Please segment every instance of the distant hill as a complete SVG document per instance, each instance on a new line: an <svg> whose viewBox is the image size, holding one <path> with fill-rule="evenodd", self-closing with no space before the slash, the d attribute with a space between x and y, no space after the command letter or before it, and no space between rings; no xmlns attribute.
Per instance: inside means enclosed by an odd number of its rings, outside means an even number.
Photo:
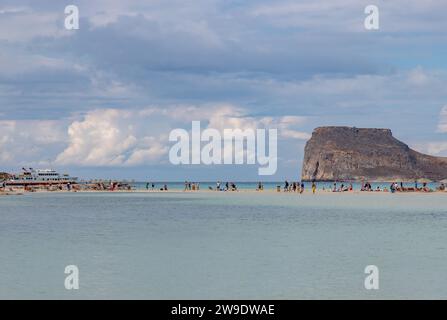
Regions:
<svg viewBox="0 0 447 320"><path fill-rule="evenodd" d="M436 157L423 154L411 149L404 143L393 137L390 129L359 128L351 127L321 127L315 129L310 140L306 143L302 172L302 180L309 181L313 180L320 181L350 180L355 181L367 180L372 181L413 181L417 179L425 179L433 181L440 181L447 178L447 157Z"/></svg>

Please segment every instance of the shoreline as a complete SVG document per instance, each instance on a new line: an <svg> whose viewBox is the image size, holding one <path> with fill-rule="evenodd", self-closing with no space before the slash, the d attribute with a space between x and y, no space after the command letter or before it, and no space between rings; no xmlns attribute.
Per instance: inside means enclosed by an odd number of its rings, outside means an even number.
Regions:
<svg viewBox="0 0 447 320"><path fill-rule="evenodd" d="M338 191L336 192L328 190L318 190L314 193L310 190L306 190L302 193L290 191L289 192L279 191L272 189L259 191L255 190L243 189L235 191L220 191L203 189L205 190L181 190L177 189L163 190L112 190L71 190L73 191L65 190L43 190L26 191L22 189L15 190L0 191L0 196L12 196L34 194L66 194L79 193L83 194L96 193L119 194L127 193L144 194L172 194L176 193L187 194L248 194L252 195L273 194L278 194L294 196L307 195L316 195L314 196L322 195L364 195L387 194L393 195L404 194L447 194L447 191L434 190L430 191L397 191L393 193L389 191L362 191L358 190L348 191Z"/></svg>

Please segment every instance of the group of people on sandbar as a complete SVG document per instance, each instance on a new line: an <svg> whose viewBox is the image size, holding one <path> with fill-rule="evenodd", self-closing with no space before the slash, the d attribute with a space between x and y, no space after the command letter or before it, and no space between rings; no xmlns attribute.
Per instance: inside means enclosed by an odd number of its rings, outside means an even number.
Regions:
<svg viewBox="0 0 447 320"><path fill-rule="evenodd" d="M434 190L428 187L426 182L423 182L422 187L419 187L417 181L415 181L414 187L405 187L401 181L399 185L398 183L394 182L390 185L390 190L392 193L397 192L433 192ZM440 191L444 191L445 190L445 186L442 182L439 187L435 188Z"/></svg>
<svg viewBox="0 0 447 320"><path fill-rule="evenodd" d="M284 183L283 191L286 192L296 192L300 193L300 194L304 192L305 188L304 182L294 182L288 183L290 182L286 180ZM314 185L313 183L312 188L312 189L315 194L316 187L315 183ZM277 192L280 192L281 190L281 186L277 186Z"/></svg>
<svg viewBox="0 0 447 320"><path fill-rule="evenodd" d="M150 188L153 192L156 188L156 187L155 183L153 183L147 182L146 185L146 190L150 190ZM168 187L167 184L163 184L159 189L161 191L168 191ZM186 185L186 181L185 184ZM186 188L186 186L184 187Z"/></svg>
<svg viewBox="0 0 447 320"><path fill-rule="evenodd" d="M351 184L348 185L343 183L338 187L336 182L334 182L332 188L328 188L329 191L336 192L344 192L353 191L353 185ZM326 189L323 185L323 191L326 191Z"/></svg>
<svg viewBox="0 0 447 320"><path fill-rule="evenodd" d="M363 184L362 185L361 191L379 191L395 193L396 192L426 192L441 191L445 191L446 187L444 183L442 183L434 190L428 186L426 182L423 182L421 187L419 186L417 181L414 182L414 187L411 187L405 186L403 182L398 183L396 182L391 183L388 190L386 186L382 188L378 185L374 190L369 182L367 182Z"/></svg>
<svg viewBox="0 0 447 320"><path fill-rule="evenodd" d="M185 181L184 186L184 191L199 191L200 189L200 183L198 182L191 182Z"/></svg>
<svg viewBox="0 0 447 320"><path fill-rule="evenodd" d="M224 184L219 181L216 184L216 188L214 189L211 187L209 187L210 190L221 191L238 191L238 189L237 185L233 182L227 182Z"/></svg>

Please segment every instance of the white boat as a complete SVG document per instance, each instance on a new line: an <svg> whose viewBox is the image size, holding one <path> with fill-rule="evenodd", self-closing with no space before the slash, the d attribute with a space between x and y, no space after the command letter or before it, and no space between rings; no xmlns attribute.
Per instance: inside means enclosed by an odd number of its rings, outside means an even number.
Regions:
<svg viewBox="0 0 447 320"><path fill-rule="evenodd" d="M12 176L9 180L5 181L6 185L37 185L60 184L73 184L77 183L78 178L69 176L68 174L61 174L56 171L52 169L36 169L30 168L28 169L22 168L22 173Z"/></svg>

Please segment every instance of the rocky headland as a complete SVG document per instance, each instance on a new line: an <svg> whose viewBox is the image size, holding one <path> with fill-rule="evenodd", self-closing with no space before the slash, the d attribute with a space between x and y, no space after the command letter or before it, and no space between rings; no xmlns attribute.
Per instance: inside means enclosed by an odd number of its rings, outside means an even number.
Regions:
<svg viewBox="0 0 447 320"><path fill-rule="evenodd" d="M391 130L387 129L344 127L320 127L315 129L310 140L306 143L302 172L302 180L307 181L409 181L421 180L440 181L447 179L447 157L437 157L423 154L412 149L407 145L393 137Z"/></svg>

